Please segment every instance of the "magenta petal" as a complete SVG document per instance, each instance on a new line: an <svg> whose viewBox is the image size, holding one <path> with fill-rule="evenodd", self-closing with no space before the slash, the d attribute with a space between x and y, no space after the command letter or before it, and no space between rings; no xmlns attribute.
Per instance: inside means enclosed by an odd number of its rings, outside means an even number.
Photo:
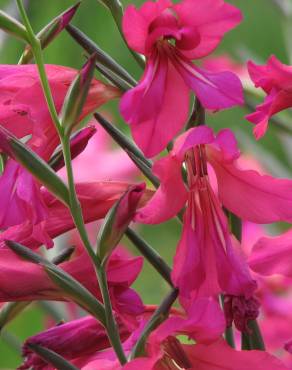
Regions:
<svg viewBox="0 0 292 370"><path fill-rule="evenodd" d="M254 129L254 134L256 139L260 139L266 132L268 126L268 122L271 117L272 116L277 113L292 106L292 92L282 90L278 91L276 89L272 89L270 93L266 97L263 104L258 105L255 112L248 115L245 118L256 125Z"/></svg>
<svg viewBox="0 0 292 370"><path fill-rule="evenodd" d="M190 346L184 345L183 347L194 368L192 369L209 370L213 370L217 369L224 370L288 370L288 368L279 360L275 357L264 351L253 350L249 351L237 351L232 348L222 339L221 339L209 345L201 344L197 344L194 346Z"/></svg>
<svg viewBox="0 0 292 370"><path fill-rule="evenodd" d="M4 172L0 178L1 209L0 214L0 228L3 229L29 221L34 225L35 225L46 219L48 215L47 208L42 198L40 187L29 173L11 158L6 165Z"/></svg>
<svg viewBox="0 0 292 370"><path fill-rule="evenodd" d="M147 1L142 5L140 9L136 9L134 5L129 5L126 9L123 17L123 21L122 25L124 34L128 44L130 47L140 53L145 54L145 48L149 30L150 23L163 12L163 10L171 6L172 5L170 0L159 0L155 2Z"/></svg>
<svg viewBox="0 0 292 370"><path fill-rule="evenodd" d="M292 181L284 179L277 179L267 175L261 175L257 172L253 170L246 170L240 169L236 162L228 163L219 158L220 154L215 151L209 150L209 159L216 173L218 184L219 197L226 208L230 210L244 220L262 224L283 221L292 222Z"/></svg>
<svg viewBox="0 0 292 370"><path fill-rule="evenodd" d="M186 83L194 92L201 102L204 107L208 109L217 110L243 104L243 89L239 78L233 72L212 72L201 69L190 62L177 56L174 62Z"/></svg>
<svg viewBox="0 0 292 370"><path fill-rule="evenodd" d="M263 237L258 240L254 246L251 254L249 260L249 265L251 269L260 274L264 275L281 274L292 278L292 266L291 262L292 248L292 232L290 229L289 231L280 236L274 237Z"/></svg>
<svg viewBox="0 0 292 370"><path fill-rule="evenodd" d="M135 141L147 157L152 157L162 151L178 132L186 122L188 116L189 104L189 94L188 89L183 80L179 74L168 60L166 55L162 54L149 60L147 66L144 76L139 85L125 94L121 101L120 110L125 119L131 126L133 136Z"/></svg>
<svg viewBox="0 0 292 370"><path fill-rule="evenodd" d="M184 205L187 199L187 192L181 174L181 162L174 155L170 154L166 157L162 158L156 162L153 167L153 171L159 178L161 182L160 186L146 206L138 210L135 219L137 222L149 224L154 224L163 222L175 216L181 209Z"/></svg>
<svg viewBox="0 0 292 370"><path fill-rule="evenodd" d="M200 42L193 50L183 51L185 56L190 59L196 59L207 55L215 49L223 37L225 33L232 29L241 21L242 17L240 10L233 6L221 0L183 0L179 4L174 5L174 9L178 16L180 23L186 26L192 26L196 29L200 36Z"/></svg>
<svg viewBox="0 0 292 370"><path fill-rule="evenodd" d="M186 151L197 146L201 144L208 144L214 142L214 136L213 132L211 128L207 126L199 126L190 129L178 137L175 142L173 148L172 152L176 155L179 160L183 161Z"/></svg>
<svg viewBox="0 0 292 370"><path fill-rule="evenodd" d="M157 347L169 336L177 334L184 334L197 341L202 342L208 342L216 340L223 332L225 328L225 321L223 313L218 303L210 298L199 298L201 299L194 300L189 310L186 318L184 318L173 316L168 319L157 328L151 335L149 341L150 347Z"/></svg>

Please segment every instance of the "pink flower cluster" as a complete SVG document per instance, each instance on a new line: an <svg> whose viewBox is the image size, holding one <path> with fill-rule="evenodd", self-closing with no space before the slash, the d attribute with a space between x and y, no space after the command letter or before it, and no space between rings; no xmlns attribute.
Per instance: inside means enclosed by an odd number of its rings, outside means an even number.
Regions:
<svg viewBox="0 0 292 370"><path fill-rule="evenodd" d="M50 370L55 368L33 349L37 345L53 351L80 369L137 370L193 369L200 370L283 370L291 367L292 340L291 265L292 230L278 236L267 236L260 225L278 222L292 223L292 179L275 178L247 166L247 162L241 154L234 133L228 128L215 133L203 120L198 112L190 120L190 98L193 93L200 110L216 111L244 104L243 90L240 78L248 75L243 66L238 67L227 59L204 61L204 67L192 63L214 52L226 33L238 25L242 18L240 10L222 0L183 0L175 4L169 0L145 1L139 9L130 4L125 11L122 28L129 47L146 58L145 72L137 85L121 95L120 89L93 78L78 123L110 99L120 98L120 113L130 126L133 139L145 157L153 158L153 166L148 168L159 182L156 191L136 182L139 172L123 150L110 151L108 135L96 124L83 128L70 140L76 191L85 224L96 222L87 231L96 239L97 220L110 219L112 210L117 207L114 220L104 234L108 244L133 220L138 224L160 224L177 216L182 224L182 231L175 252L170 276L173 292L178 296L179 308L169 308L159 323L147 332L148 325L157 307L144 304L139 294L131 287L142 271L143 257L132 256L122 245L110 251L105 267L108 291L121 343L127 362L122 364L116 353L105 324L88 314L80 319L74 310L80 302L54 281L42 263L34 263L17 255L8 247L9 241L17 242L41 255L40 245L57 248L54 238L74 229L66 240L75 246L75 251L68 261L62 261L57 267L84 287L92 297L105 304L104 292L98 282L91 259L77 233L70 208L28 170L14 152L12 141L21 138L27 148L45 164L49 164L61 141L47 106L36 65L0 65L0 150L6 161L0 180L0 230L0 302L65 301L69 312L74 306L73 320L50 328L27 339L23 347L24 362L18 369ZM263 89L268 97L246 119L255 124L254 133L257 140L265 134L270 118L276 113L292 106L292 67L283 65L273 55L263 67L248 61L248 72L255 86ZM45 68L57 113L61 111L70 86L77 73L74 69L47 64ZM256 319L262 329L266 349L254 345ZM62 182L68 180L62 159L53 169ZM242 239L237 235L229 220L242 220ZM250 338L250 348L239 350L239 335ZM144 334L144 350L137 354L135 348ZM235 345L228 341L227 331L235 332Z"/></svg>

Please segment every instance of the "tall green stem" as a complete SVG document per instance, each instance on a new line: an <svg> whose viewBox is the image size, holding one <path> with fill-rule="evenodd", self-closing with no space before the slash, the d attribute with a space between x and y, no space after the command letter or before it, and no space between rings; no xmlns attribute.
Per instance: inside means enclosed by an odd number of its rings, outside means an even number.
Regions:
<svg viewBox="0 0 292 370"><path fill-rule="evenodd" d="M122 346L117 325L114 318L108 288L106 275L104 267L100 262L92 247L88 237L84 222L81 205L77 196L74 182L74 178L72 166L70 147L70 139L64 132L61 126L57 111L53 99L46 73L40 41L38 40L33 31L21 0L17 0L17 4L25 25L29 38L34 56L38 69L43 90L50 114L59 135L62 147L67 174L69 193L69 205L70 212L81 239L94 265L97 275L105 306L106 314L106 328L109 339L122 365L127 362Z"/></svg>

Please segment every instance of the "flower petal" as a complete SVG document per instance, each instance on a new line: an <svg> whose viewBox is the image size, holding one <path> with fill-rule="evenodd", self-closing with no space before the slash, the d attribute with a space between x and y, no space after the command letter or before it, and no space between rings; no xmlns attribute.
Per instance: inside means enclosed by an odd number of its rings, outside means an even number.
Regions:
<svg viewBox="0 0 292 370"><path fill-rule="evenodd" d="M209 54L217 47L226 32L227 32L236 26L242 20L242 16L240 10L222 0L184 0L173 7L178 16L180 23L186 26L192 26L196 29L200 36L200 43L193 50L187 51L183 51L183 54L190 59L195 59L200 58Z"/></svg>
<svg viewBox="0 0 292 370"><path fill-rule="evenodd" d="M243 105L243 89L239 78L233 72L211 72L198 67L192 64L192 63L181 57L176 57L174 62L185 82L193 91L205 108L215 110L227 108L237 105Z"/></svg>
<svg viewBox="0 0 292 370"><path fill-rule="evenodd" d="M164 52L149 59L145 73L141 81L138 86L129 91L122 97L120 107L121 112L126 121L130 123L133 136L135 141L147 157L152 157L162 151L178 132L186 122L188 116L189 106L189 93L188 89L180 75L168 60Z"/></svg>
<svg viewBox="0 0 292 370"><path fill-rule="evenodd" d="M273 237L263 237L258 240L254 246L251 254L249 260L249 264L250 268L256 272L265 276L275 274L281 274L292 278L292 266L291 262L292 246L292 232L290 229L289 231L279 236Z"/></svg>

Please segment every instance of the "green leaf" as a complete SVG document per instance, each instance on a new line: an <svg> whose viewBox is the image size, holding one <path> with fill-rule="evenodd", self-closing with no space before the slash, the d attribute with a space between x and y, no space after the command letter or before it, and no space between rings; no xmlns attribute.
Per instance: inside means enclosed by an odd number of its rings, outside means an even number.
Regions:
<svg viewBox="0 0 292 370"><path fill-rule="evenodd" d="M81 2L78 3L69 8L62 13L56 17L41 30L36 36L40 40L41 48L44 49L47 47L70 22L77 10ZM19 64L26 64L30 62L33 58L33 54L32 49L29 44L25 49L20 59Z"/></svg>
<svg viewBox="0 0 292 370"><path fill-rule="evenodd" d="M66 360L61 356L55 352L49 349L39 345L35 343L28 343L27 346L29 348L44 360L50 364L54 366L54 368L58 369L59 370L78 370L78 368L73 365Z"/></svg>
<svg viewBox="0 0 292 370"><path fill-rule="evenodd" d="M8 131L4 127L0 126L0 148L4 151L24 167L36 178L50 191L58 198L66 204L69 204L69 193L67 187L63 181L61 180L47 163Z"/></svg>
<svg viewBox="0 0 292 370"><path fill-rule="evenodd" d="M133 154L133 155L141 160L150 170L152 166L152 161L146 158L144 155L132 140L131 140L121 131L111 123L107 120L100 114L97 111L95 114L94 112L94 117L97 121L107 132L120 147L128 152L134 153Z"/></svg>
<svg viewBox="0 0 292 370"><path fill-rule="evenodd" d="M15 19L11 17L7 14L4 12L0 10L0 29L26 42L28 42L28 36L25 27L19 22Z"/></svg>
<svg viewBox="0 0 292 370"><path fill-rule="evenodd" d="M113 73L128 84L129 88L136 86L137 82L131 75L110 56L90 39L81 31L76 27L72 25L67 25L66 29L70 36L90 55L94 53L97 55L97 61L99 67L103 66L107 69L105 71L108 75L109 71ZM101 68L101 74L103 71Z"/></svg>
<svg viewBox="0 0 292 370"><path fill-rule="evenodd" d="M7 302L1 307L0 314L0 331L21 312L32 302Z"/></svg>

